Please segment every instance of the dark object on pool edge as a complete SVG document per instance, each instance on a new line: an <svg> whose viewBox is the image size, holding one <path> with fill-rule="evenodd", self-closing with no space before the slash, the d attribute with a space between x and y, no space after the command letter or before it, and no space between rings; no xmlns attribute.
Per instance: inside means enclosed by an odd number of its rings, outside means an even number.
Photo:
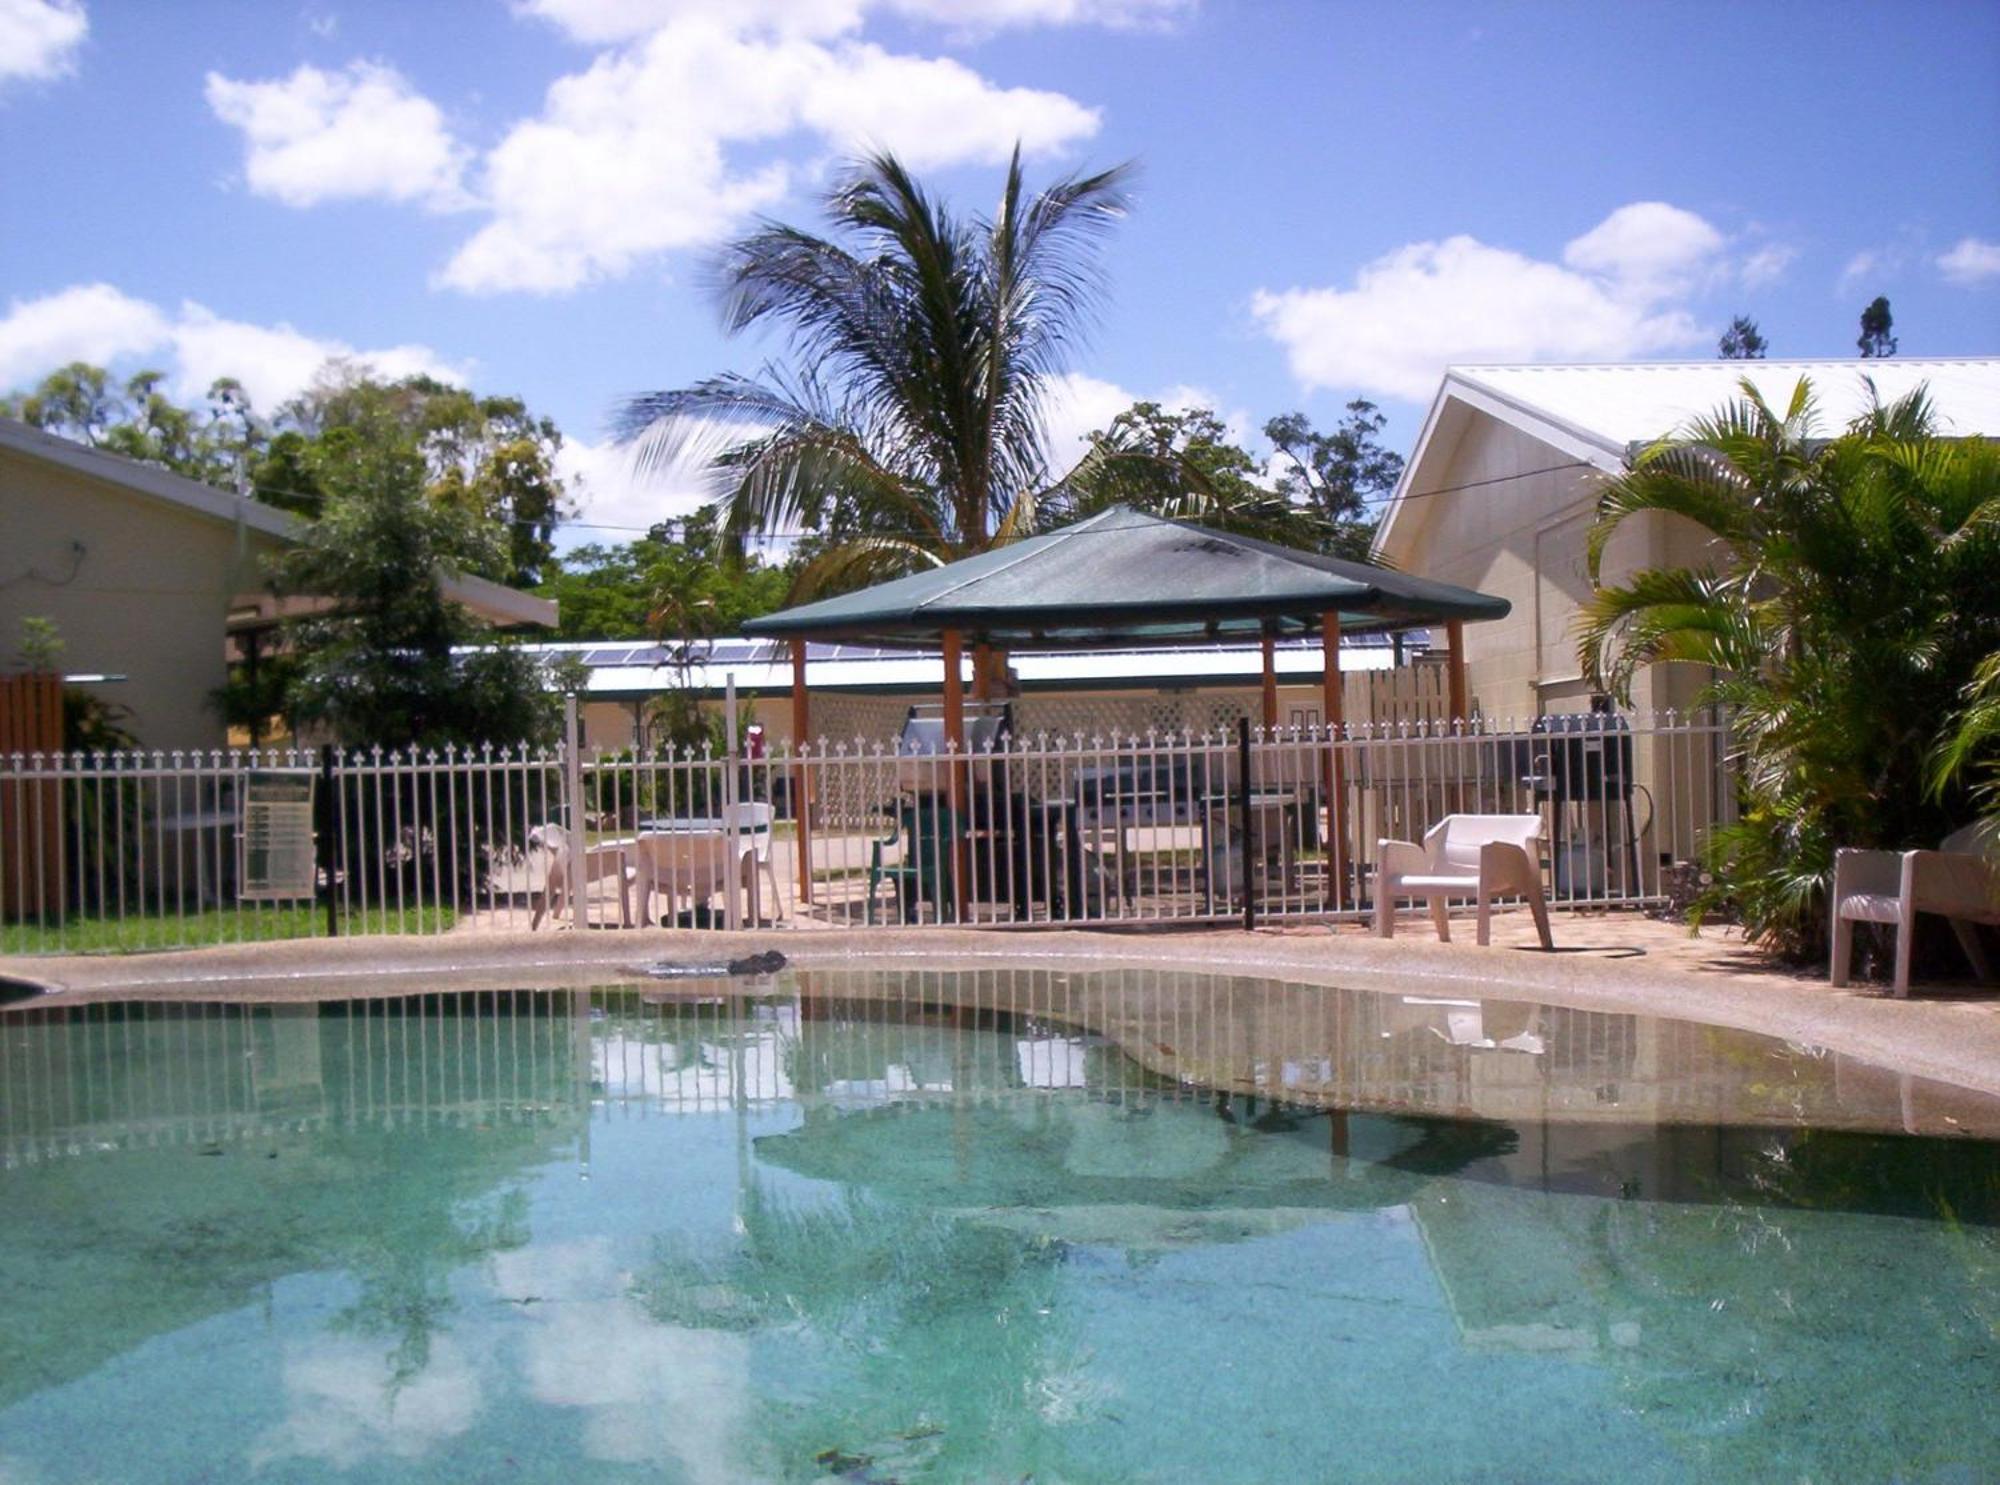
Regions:
<svg viewBox="0 0 2000 1485"><path fill-rule="evenodd" d="M0 976L0 1005L6 1005L37 998L45 993L41 987L27 981Z"/></svg>
<svg viewBox="0 0 2000 1485"><path fill-rule="evenodd" d="M721 963L712 962L688 963L663 962L643 967L642 972L655 979L709 978L725 975L734 976L755 976L775 973L785 967L787 960L780 951L771 950Z"/></svg>

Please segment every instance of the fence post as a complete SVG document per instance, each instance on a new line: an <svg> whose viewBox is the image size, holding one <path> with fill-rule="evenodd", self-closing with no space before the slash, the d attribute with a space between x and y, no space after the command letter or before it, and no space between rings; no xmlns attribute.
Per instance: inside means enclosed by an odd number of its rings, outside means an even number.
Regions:
<svg viewBox="0 0 2000 1485"><path fill-rule="evenodd" d="M335 880L338 851L335 839L337 816L334 797L333 744L323 742L319 749L319 788L315 811L315 853L324 901L327 937L339 937Z"/></svg>
<svg viewBox="0 0 2000 1485"><path fill-rule="evenodd" d="M578 694L570 692L565 699L564 787L567 798L567 826L565 850L565 872L573 928L582 929L588 924L588 883L583 880L585 813L583 806Z"/></svg>
<svg viewBox="0 0 2000 1485"><path fill-rule="evenodd" d="M1244 928L1246 932L1254 931L1256 924L1256 908L1252 869L1254 845L1251 800L1251 760L1250 724L1247 715L1238 721L1238 738L1240 777L1238 802L1242 824L1242 865L1244 904Z"/></svg>
<svg viewBox="0 0 2000 1485"><path fill-rule="evenodd" d="M725 839L724 855L729 875L724 894L724 926L729 932L741 928L741 905L739 901L742 872L737 850L740 839L737 816L739 743L735 676L733 670L725 674L725 759L722 781L722 828Z"/></svg>

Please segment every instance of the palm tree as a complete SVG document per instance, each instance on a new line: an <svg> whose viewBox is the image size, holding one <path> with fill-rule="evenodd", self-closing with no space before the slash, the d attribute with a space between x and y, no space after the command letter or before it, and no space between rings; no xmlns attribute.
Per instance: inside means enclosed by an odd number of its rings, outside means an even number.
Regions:
<svg viewBox="0 0 2000 1485"><path fill-rule="evenodd" d="M635 447L642 469L698 461L720 477L719 528L734 553L756 534L811 535L792 597L796 602L945 563L1033 533L1051 494L1101 480L1131 492L1200 490L1203 476L1177 459L1138 449L1095 448L1065 481L1051 482L1045 456L1045 404L1052 381L1066 369L1104 289L1096 246L1128 209L1131 165L1061 179L1028 199L1017 148L993 215L963 218L931 197L892 154L861 160L824 198L830 237L773 222L726 248L718 268L723 320L729 333L781 326L793 369L768 367L757 377L720 375L684 388L631 397L613 416L621 440Z"/></svg>
<svg viewBox="0 0 2000 1485"><path fill-rule="evenodd" d="M1716 833L1719 886L1765 943L1803 958L1824 946L1824 884L1835 847L1932 845L1975 809L1963 767L1953 774L1940 750L1978 724L1976 678L2000 644L2000 445L1941 437L1922 389L1825 437L1808 383L1801 379L1781 414L1745 380L1742 399L1649 449L1604 492L1588 548L1595 593L1584 609L1579 656L1596 683L1624 695L1636 667L1658 661L1705 664L1718 675L1704 700L1733 710L1742 765L1742 822ZM1702 529L1714 558L1699 567L1644 569L1615 584L1602 580L1606 547L1626 521L1651 513L1671 514Z"/></svg>

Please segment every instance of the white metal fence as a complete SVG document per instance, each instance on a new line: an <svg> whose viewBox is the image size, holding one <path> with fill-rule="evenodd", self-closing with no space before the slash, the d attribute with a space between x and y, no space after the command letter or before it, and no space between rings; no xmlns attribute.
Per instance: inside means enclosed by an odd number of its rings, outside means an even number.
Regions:
<svg viewBox="0 0 2000 1485"><path fill-rule="evenodd" d="M1502 722L1135 735L1006 737L965 755L858 741L729 761L709 752L645 758L558 748L24 755L0 756L0 944L9 953L136 949L315 935L416 934L645 921L704 927L770 921L797 928L875 924L1077 925L1353 917L1369 911L1379 839L1417 839L1447 813L1534 813L1542 817L1547 892L1558 905L1644 905L1670 895L1669 868L1698 859L1710 829L1734 810L1726 723L1715 715L1604 715Z"/></svg>

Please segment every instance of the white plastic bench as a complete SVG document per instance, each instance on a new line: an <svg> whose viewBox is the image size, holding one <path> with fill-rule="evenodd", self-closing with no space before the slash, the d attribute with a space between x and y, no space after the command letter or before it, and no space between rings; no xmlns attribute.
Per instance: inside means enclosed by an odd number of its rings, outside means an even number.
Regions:
<svg viewBox="0 0 2000 1485"><path fill-rule="evenodd" d="M1843 848L1836 852L1832 898L1831 983L1837 987L1849 984L1854 922L1889 924L1897 930L1892 993L1899 998L1908 996L1915 918L1920 911L1946 917L1982 982L1994 980L1993 968L1972 924L2000 925L2000 829L1982 822L1948 835L1939 850L1896 851Z"/></svg>
<svg viewBox="0 0 2000 1485"><path fill-rule="evenodd" d="M1542 823L1540 815L1451 815L1444 817L1426 833L1422 844L1392 840L1380 840L1374 900L1374 930L1377 937L1393 938L1396 899L1426 899L1440 940L1450 942L1447 908L1450 899L1471 897L1477 902L1476 942L1483 947L1490 943L1490 908L1495 897L1525 897L1545 951L1553 947L1539 864Z"/></svg>

